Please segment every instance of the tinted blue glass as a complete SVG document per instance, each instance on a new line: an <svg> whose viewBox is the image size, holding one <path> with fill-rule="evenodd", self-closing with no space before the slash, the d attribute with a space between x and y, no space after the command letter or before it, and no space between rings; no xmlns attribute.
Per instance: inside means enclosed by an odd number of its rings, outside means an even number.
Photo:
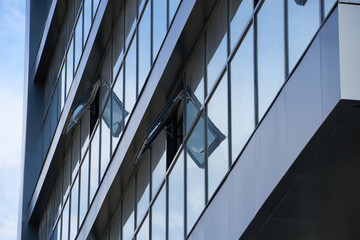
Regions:
<svg viewBox="0 0 360 240"><path fill-rule="evenodd" d="M157 55L161 45L164 39L167 29L167 1L165 0L153 0L153 60L155 59Z"/></svg>
<svg viewBox="0 0 360 240"><path fill-rule="evenodd" d="M147 215L142 225L141 224L141 228L137 234L136 239L139 240L145 240L149 239L149 219L148 215Z"/></svg>
<svg viewBox="0 0 360 240"><path fill-rule="evenodd" d="M288 0L288 28L289 50L289 71L291 71L294 66L299 59L302 54L319 27L320 17L320 5L319 0L308 0L303 4L298 4L293 0Z"/></svg>
<svg viewBox="0 0 360 240"><path fill-rule="evenodd" d="M130 113L132 110L135 104L136 100L136 41L133 41L131 45L125 60L125 110ZM128 114L125 118L126 123L128 120L129 115Z"/></svg>
<svg viewBox="0 0 360 240"><path fill-rule="evenodd" d="M205 203L205 176L204 155L205 144L204 127L204 122L202 117L196 125L187 143L187 148L188 150L186 159L187 165L186 164L187 172L186 178L187 194L187 228L186 232L189 233L190 230L199 216L204 207ZM196 155L191 152L197 152Z"/></svg>
<svg viewBox="0 0 360 240"><path fill-rule="evenodd" d="M140 167L137 172L136 176L137 180L136 184L137 184L136 190L137 210L137 225L138 227L143 218L149 206L150 184L150 154L147 153L143 159Z"/></svg>
<svg viewBox="0 0 360 240"><path fill-rule="evenodd" d="M69 146L69 149L64 161L65 161L63 171L63 188L62 192L63 196L63 202L65 202L65 200L67 197L70 191L71 172L71 149Z"/></svg>
<svg viewBox="0 0 360 240"><path fill-rule="evenodd" d="M123 8L122 8L119 14L119 16L118 20L114 29L113 38L113 58L112 62L113 72L113 78L116 78L120 67L123 61L124 49L124 13Z"/></svg>
<svg viewBox="0 0 360 240"><path fill-rule="evenodd" d="M53 240L61 240L61 219L60 219L57 224L54 231L53 236Z"/></svg>
<svg viewBox="0 0 360 240"><path fill-rule="evenodd" d="M94 196L98 186L99 180L99 131L99 127L97 127L94 133L93 138L91 144L91 148L90 171L90 202L91 202Z"/></svg>
<svg viewBox="0 0 360 240"><path fill-rule="evenodd" d="M113 89L112 100L112 152L114 152L119 140L124 127L124 115L123 94L123 71L121 67L120 73L119 73L117 78Z"/></svg>
<svg viewBox="0 0 360 240"><path fill-rule="evenodd" d="M74 66L73 65L73 42L74 42L72 38L70 45L67 55L66 62L66 95L68 95L73 79Z"/></svg>
<svg viewBox="0 0 360 240"><path fill-rule="evenodd" d="M60 112L62 112L63 106L64 108L65 101L66 81L66 70L65 72L66 68L64 63L62 70L61 71L60 82L61 80L61 96L60 100L61 102L61 108Z"/></svg>
<svg viewBox="0 0 360 240"><path fill-rule="evenodd" d="M227 22L226 15L227 17L226 1L222 1L222 2L210 23L208 28L206 32L206 47L207 79L207 83L208 95L219 77L221 71L226 64L227 56Z"/></svg>
<svg viewBox="0 0 360 240"><path fill-rule="evenodd" d="M324 13L325 11L324 16L326 17L329 12L334 5L336 1L337 2L336 0L324 0Z"/></svg>
<svg viewBox="0 0 360 240"><path fill-rule="evenodd" d="M131 0L127 0L125 4L125 32L126 46L127 48L130 44L131 39L133 34L135 30L136 20L137 6L136 1Z"/></svg>
<svg viewBox="0 0 360 240"><path fill-rule="evenodd" d="M169 176L168 181L168 205L169 203L168 210L168 229L169 239L175 240L179 240L184 239L184 155L185 154L181 153L178 158Z"/></svg>
<svg viewBox="0 0 360 240"><path fill-rule="evenodd" d="M56 89L54 93L54 95L51 104L50 108L51 120L51 136L50 138L51 140L55 132L57 125L58 116L57 118L58 98L58 90Z"/></svg>
<svg viewBox="0 0 360 240"><path fill-rule="evenodd" d="M109 115L110 115L111 108L110 104L106 104L105 109L103 115L101 119L101 164L100 166L101 178L103 177L110 160L110 154L111 148L110 141L111 137L110 132L110 128L111 126L109 120L111 119ZM110 103L110 102L111 101L107 102Z"/></svg>
<svg viewBox="0 0 360 240"><path fill-rule="evenodd" d="M141 19L138 32L139 32L139 54L139 62L138 66L139 72L139 92L140 92L143 86L148 75L150 69L151 59L150 53L151 49L151 15L151 11L150 10L151 4L147 4L145 11Z"/></svg>
<svg viewBox="0 0 360 240"><path fill-rule="evenodd" d="M95 18L95 16L98 6L100 2L100 0L93 0L93 18Z"/></svg>
<svg viewBox="0 0 360 240"><path fill-rule="evenodd" d="M231 49L233 49L241 34L243 32L246 25L249 21L253 11L253 0L245 0L241 1L237 0L230 0L229 5L230 3L230 16L229 14L230 20L230 41Z"/></svg>
<svg viewBox="0 0 360 240"><path fill-rule="evenodd" d="M134 180L130 185L130 186L123 200L123 204L122 209L123 209L122 214L122 239L125 240L131 240L132 237L134 232L134 196L135 198L134 190L135 192L134 185L135 187Z"/></svg>
<svg viewBox="0 0 360 240"><path fill-rule="evenodd" d="M250 28L247 34L233 58L231 62L231 105L232 139L232 159L234 161L253 131L255 126L255 116L254 93L254 85L253 42L253 28Z"/></svg>
<svg viewBox="0 0 360 240"><path fill-rule="evenodd" d="M152 212L151 218L152 216L151 226L151 230L152 240L165 240L166 236L165 237L166 227L166 196L165 187L163 187L160 192L155 201L155 202L152 207Z"/></svg>
<svg viewBox="0 0 360 240"><path fill-rule="evenodd" d="M44 126L44 130L43 134L44 138L43 138L44 140L43 151L44 159L46 155L47 154L50 143L50 114L48 114L45 120Z"/></svg>
<svg viewBox="0 0 360 240"><path fill-rule="evenodd" d="M71 202L70 221L70 240L76 239L75 238L77 233L78 223L78 203L79 197L78 199L79 193L79 182L77 177L72 188L71 193Z"/></svg>
<svg viewBox="0 0 360 240"><path fill-rule="evenodd" d="M170 0L169 3L169 21L171 24L171 20L172 21L178 7L180 3L180 0Z"/></svg>
<svg viewBox="0 0 360 240"><path fill-rule="evenodd" d="M79 210L79 224L80 226L84 218L88 208L88 203L89 183L89 156L90 155L86 154L80 169L80 191Z"/></svg>
<svg viewBox="0 0 360 240"><path fill-rule="evenodd" d="M91 0L84 0L84 5L83 9L84 15L84 46L89 34L90 28L91 28L92 20L91 12L92 4Z"/></svg>
<svg viewBox="0 0 360 240"><path fill-rule="evenodd" d="M79 168L80 156L80 127L77 127L75 133L71 147L72 147L71 154L71 163L72 161L71 168L71 172L72 178L71 176L72 182L73 182L77 173Z"/></svg>
<svg viewBox="0 0 360 240"><path fill-rule="evenodd" d="M64 208L62 214L62 235L61 233L62 240L68 240L69 238L69 200L67 200L64 206Z"/></svg>
<svg viewBox="0 0 360 240"><path fill-rule="evenodd" d="M151 161L152 183L152 198L154 197L162 182L165 176L166 170L166 132L162 131L157 137L154 141L151 146Z"/></svg>
<svg viewBox="0 0 360 240"><path fill-rule="evenodd" d="M263 115L273 100L285 80L284 51L284 5L283 1L273 0L269 0L264 2L257 16L258 24L257 36L258 42L257 44L258 48L258 84L259 106L259 119L261 119Z"/></svg>
<svg viewBox="0 0 360 240"><path fill-rule="evenodd" d="M228 94L227 89L227 74L224 74L221 81L211 99L208 105L208 116L207 120L208 122L207 137L208 135L207 142L208 148L207 152L208 156L208 198L210 198L220 182L228 170L229 163L228 160L228 143L227 139L228 121L228 113L227 109L228 104L227 99Z"/></svg>
<svg viewBox="0 0 360 240"><path fill-rule="evenodd" d="M82 54L82 49L83 39L82 34L83 28L83 24L82 11L81 14L79 16L77 24L75 30L75 69L77 69L78 63L79 65L80 58Z"/></svg>

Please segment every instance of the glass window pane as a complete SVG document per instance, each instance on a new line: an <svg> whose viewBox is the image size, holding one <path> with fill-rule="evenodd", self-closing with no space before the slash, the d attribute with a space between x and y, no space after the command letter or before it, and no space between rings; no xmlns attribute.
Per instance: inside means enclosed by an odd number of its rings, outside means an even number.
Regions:
<svg viewBox="0 0 360 240"><path fill-rule="evenodd" d="M152 4L148 3L139 25L139 31L138 29L139 35L139 54L139 65L138 63L139 69L139 92L140 92L144 84L149 72L151 64L151 58L150 54L151 46L150 48L151 40L151 33L150 35L151 29L151 17L150 13L151 13L150 9L151 5Z"/></svg>
<svg viewBox="0 0 360 240"><path fill-rule="evenodd" d="M187 172L186 178L187 194L187 234L190 230L199 216L204 207L205 203L205 175L204 156L205 142L204 129L205 131L204 123L204 119L200 118L191 134L187 143L187 154L186 158L187 166L186 164Z"/></svg>
<svg viewBox="0 0 360 240"><path fill-rule="evenodd" d="M129 189L125 196L123 200L123 205L122 210L123 208L122 215L122 226L123 240L131 240L134 232L134 184L134 180L130 185Z"/></svg>
<svg viewBox="0 0 360 240"><path fill-rule="evenodd" d="M44 146L43 151L44 159L48 151L48 149L50 145L50 115L49 113L46 117L44 125L44 143L43 147Z"/></svg>
<svg viewBox="0 0 360 240"><path fill-rule="evenodd" d="M222 2L210 23L209 27L206 32L206 51L207 61L206 59L207 67L207 83L208 94L209 94L214 84L218 78L221 71L225 65L227 58L227 22L226 18L227 14L226 3L228 1L222 1Z"/></svg>
<svg viewBox="0 0 360 240"><path fill-rule="evenodd" d="M113 220L110 226L110 232L109 237L111 240L113 239L117 240L120 239L120 232L121 224L120 226L121 220L121 210L119 207L116 211L114 218L113 216L114 222Z"/></svg>
<svg viewBox="0 0 360 240"><path fill-rule="evenodd" d="M80 175L80 189L79 214L79 224L80 226L86 214L88 207L88 200L89 180L89 156L86 152L83 162L81 166Z"/></svg>
<svg viewBox="0 0 360 240"><path fill-rule="evenodd" d="M123 7L120 12L118 20L116 25L114 29L113 38L113 74L114 78L115 78L123 59L124 49L123 51L124 45L124 16Z"/></svg>
<svg viewBox="0 0 360 240"><path fill-rule="evenodd" d="M54 240L61 240L61 219L60 219L57 224L54 230L53 239Z"/></svg>
<svg viewBox="0 0 360 240"><path fill-rule="evenodd" d="M237 0L230 0L229 5L230 3L230 8L229 6L230 12L230 34L231 32L230 40L231 44L231 49L233 49L241 34L249 21L253 11L253 0L245 0L241 1Z"/></svg>
<svg viewBox="0 0 360 240"><path fill-rule="evenodd" d="M152 183L152 198L155 196L165 176L166 170L166 132L162 130L154 141L151 147L151 161Z"/></svg>
<svg viewBox="0 0 360 240"><path fill-rule="evenodd" d="M93 18L95 18L95 16L98 6L100 2L100 0L93 0Z"/></svg>
<svg viewBox="0 0 360 240"><path fill-rule="evenodd" d="M71 191L71 200L70 223L70 240L75 239L76 235L77 235L78 221L78 205L79 185L78 176L75 180L74 184Z"/></svg>
<svg viewBox="0 0 360 240"><path fill-rule="evenodd" d="M148 215L147 215L141 227L141 228L137 234L136 239L139 240L148 240L149 238L149 219Z"/></svg>
<svg viewBox="0 0 360 240"><path fill-rule="evenodd" d="M64 208L62 214L62 240L68 240L69 238L69 201L67 200L64 206Z"/></svg>
<svg viewBox="0 0 360 240"><path fill-rule="evenodd" d="M236 53L231 62L231 97L232 143L232 159L234 161L245 144L253 131L255 126L255 116L254 93L254 75L253 52L253 28L251 27Z"/></svg>
<svg viewBox="0 0 360 240"><path fill-rule="evenodd" d="M92 4L91 0L84 0L84 5L83 9L84 15L84 46L87 39L88 35L89 34L92 23L91 14L91 10Z"/></svg>
<svg viewBox="0 0 360 240"><path fill-rule="evenodd" d="M175 240L179 240L184 239L184 155L185 154L181 153L178 158L169 176L168 183L168 205L169 203L168 210L168 225L169 239Z"/></svg>
<svg viewBox="0 0 360 240"><path fill-rule="evenodd" d="M55 132L57 124L57 114L58 96L57 92L58 94L57 88L54 93L53 99L52 99L50 111L51 117L51 131L50 142Z"/></svg>
<svg viewBox="0 0 360 240"><path fill-rule="evenodd" d="M228 143L227 138L228 124L228 113L227 109L228 104L227 99L228 94L227 89L227 74L225 73L221 80L221 81L217 88L208 105L207 132L207 142L208 148L207 152L208 156L208 198L210 198L220 182L228 170L229 165L228 158Z"/></svg>
<svg viewBox="0 0 360 240"><path fill-rule="evenodd" d="M124 114L123 93L123 83L124 85L123 78L123 69L122 67L118 76L113 89L112 100L112 152L114 152L117 145L120 139L124 126Z"/></svg>
<svg viewBox="0 0 360 240"><path fill-rule="evenodd" d="M126 57L125 68L125 108L127 112L131 113L136 101L136 41L133 41ZM125 117L125 121L127 122L130 114Z"/></svg>
<svg viewBox="0 0 360 240"><path fill-rule="evenodd" d="M94 131L94 136L91 143L91 150L90 169L90 202L91 202L93 198L98 187L99 181L99 127Z"/></svg>
<svg viewBox="0 0 360 240"><path fill-rule="evenodd" d="M101 69L101 78L100 97L100 107L99 112L101 113L103 110L109 95L110 91L110 85L111 85L110 81L111 75L110 77L111 66L110 68L111 64L110 61L112 60L110 58L111 52L109 48L104 58L103 63Z"/></svg>
<svg viewBox="0 0 360 240"><path fill-rule="evenodd" d="M110 116L111 112L110 104L105 105L105 110L103 115L101 119L101 163L100 167L101 173L101 178L103 177L110 160L110 153L111 147L110 142L111 138L110 131Z"/></svg>
<svg viewBox="0 0 360 240"><path fill-rule="evenodd" d="M71 39L71 41L69 49L67 53L66 64L66 95L68 95L70 88L71 85L73 80L73 45L73 39Z"/></svg>
<svg viewBox="0 0 360 240"><path fill-rule="evenodd" d="M320 12L319 8L320 8L319 0L315 0L303 1L303 4L297 3L293 0L288 0L288 29L289 37L288 35L289 43L289 71L291 71L298 60L304 51L309 42L316 32L319 26L320 16L319 17Z"/></svg>
<svg viewBox="0 0 360 240"><path fill-rule="evenodd" d="M258 84L259 106L259 119L261 119L263 115L276 95L283 83L285 78L284 55L284 10L283 1L273 0L269 0L264 2L257 16L258 24L257 37L258 41L257 45L258 49L257 51L258 57Z"/></svg>
<svg viewBox="0 0 360 240"><path fill-rule="evenodd" d="M164 186L161 190L152 207L151 216L152 219L151 224L151 230L152 240L165 240L166 234L165 236L166 230L166 195L165 188Z"/></svg>
<svg viewBox="0 0 360 240"><path fill-rule="evenodd" d="M69 147L69 149L64 161L65 161L63 171L63 192L62 190L63 196L63 202L64 202L66 198L70 191L71 170L71 147Z"/></svg>
<svg viewBox="0 0 360 240"><path fill-rule="evenodd" d="M80 158L80 127L77 127L76 132L75 130L75 135L73 139L72 146L72 163L71 167L72 179L73 181L78 171Z"/></svg>
<svg viewBox="0 0 360 240"><path fill-rule="evenodd" d="M54 216L54 222L56 221L59 216L61 212L62 204L62 185L62 177L61 174L58 178L57 182L55 186L54 195L54 207L55 211Z"/></svg>
<svg viewBox="0 0 360 240"><path fill-rule="evenodd" d="M186 124L187 134L193 124L198 113L204 101L204 57L205 59L204 50L204 45L202 41L196 52L194 56L190 61L189 67L186 71L186 75L187 91L189 91L187 94L187 105L186 109L187 113L186 118Z"/></svg>
<svg viewBox="0 0 360 240"><path fill-rule="evenodd" d="M161 45L164 39L167 29L167 1L165 0L153 0L153 60L155 59L157 55Z"/></svg>
<svg viewBox="0 0 360 240"><path fill-rule="evenodd" d="M140 168L138 169L136 177L137 177L137 190L136 194L137 204L137 225L138 227L143 218L149 206L149 194L150 172L150 154L147 153L143 159Z"/></svg>
<svg viewBox="0 0 360 240"><path fill-rule="evenodd" d="M125 32L126 46L129 46L130 44L131 38L135 29L136 21L137 4L136 2L138 1L128 0L127 0L125 4Z"/></svg>
<svg viewBox="0 0 360 240"><path fill-rule="evenodd" d="M334 6L335 2L338 2L335 0L324 0L324 6L325 4L324 9L325 13L324 16L326 17L333 6Z"/></svg>
<svg viewBox="0 0 360 240"><path fill-rule="evenodd" d="M82 13L81 13L78 19L78 21L75 30L75 68L76 70L79 63L82 52L82 47L83 39L82 35L83 27L83 22Z"/></svg>
<svg viewBox="0 0 360 240"><path fill-rule="evenodd" d="M90 130L90 111L86 111L82 117L81 120L81 158L84 156L89 144Z"/></svg>
<svg viewBox="0 0 360 240"><path fill-rule="evenodd" d="M66 30L67 28L66 35L66 43L68 43L71 35L75 20L75 1L69 1L68 4L68 9L66 17Z"/></svg>
<svg viewBox="0 0 360 240"><path fill-rule="evenodd" d="M65 102L65 94L66 88L65 90L66 79L66 75L65 70L66 68L64 63L62 70L61 71L60 81L61 81L61 108L60 112L61 110L61 113L64 106Z"/></svg>
<svg viewBox="0 0 360 240"><path fill-rule="evenodd" d="M169 22L171 23L172 20L178 7L180 3L180 0L170 0L169 3Z"/></svg>

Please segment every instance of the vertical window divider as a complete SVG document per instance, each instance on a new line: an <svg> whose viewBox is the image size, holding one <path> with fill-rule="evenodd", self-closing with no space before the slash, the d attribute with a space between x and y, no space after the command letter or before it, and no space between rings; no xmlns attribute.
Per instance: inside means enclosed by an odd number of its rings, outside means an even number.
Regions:
<svg viewBox="0 0 360 240"><path fill-rule="evenodd" d="M150 164L149 169L150 174L149 175L149 206L148 210L149 222L149 239L151 240L152 230L152 207L151 203L152 195L152 150L150 147L148 151Z"/></svg>
<svg viewBox="0 0 360 240"><path fill-rule="evenodd" d="M286 80L289 74L289 58L288 60L289 52L289 47L288 30L288 0L284 0L284 53L285 69L284 81Z"/></svg>
<svg viewBox="0 0 360 240"><path fill-rule="evenodd" d="M257 62L258 64L257 58L258 60L257 51L257 14L256 12L253 16L254 31L253 32L253 50L254 72L254 100L255 112L254 110L255 116L255 127L258 125L259 121L259 112L258 89L258 76L257 72L258 68Z"/></svg>
<svg viewBox="0 0 360 240"><path fill-rule="evenodd" d="M320 20L319 25L320 26L322 25L320 24L324 21L325 15L324 11L325 7L324 4L325 6L325 4L324 0L319 0L320 7L319 8L320 12L319 16L320 16L319 22Z"/></svg>
<svg viewBox="0 0 360 240"><path fill-rule="evenodd" d="M167 27L166 28L168 32L170 20L169 18L170 18L169 10L169 6L170 0L166 0L166 8L167 14L166 12L167 24L166 22L167 26L166 24Z"/></svg>
<svg viewBox="0 0 360 240"><path fill-rule="evenodd" d="M152 69L153 61L153 42L154 42L153 38L153 34L154 30L153 25L154 20L153 19L153 1L155 0L149 0L150 8L151 8L150 11L151 12L150 15L151 15L150 24L151 28L150 26L150 65Z"/></svg>
<svg viewBox="0 0 360 240"><path fill-rule="evenodd" d="M186 225L187 215L187 190L187 185L186 187L187 181L187 161L186 155L187 153L186 148L187 150L187 142L185 142L185 136L182 141L183 147L184 145L183 152L184 160L183 158L184 164L183 174L184 178L184 200L183 198L184 204L184 210L183 211L184 220L183 218L184 227L183 231L184 229L183 235L184 233L184 240L186 237L187 229ZM183 135L186 136L186 129L187 123L186 119L187 119L186 99L186 93L185 90L183 94L184 98L184 115L183 120L184 118L183 125ZM182 79L184 88L187 89L186 78L186 73L185 71Z"/></svg>
<svg viewBox="0 0 360 240"><path fill-rule="evenodd" d="M169 238L169 231L168 226L169 226L168 222L169 218L169 182L168 184L169 178L168 180L169 175L167 174L166 173L165 180L165 186L163 186L165 189L165 221L165 239L168 240Z"/></svg>
<svg viewBox="0 0 360 240"><path fill-rule="evenodd" d="M227 24L227 59L226 63L227 73L227 85L228 83L227 90L227 97L228 105L227 103L228 113L228 169L230 169L232 164L232 137L231 114L231 74L230 57L231 52L230 39L231 35L230 22L230 0L227 0L227 14L226 18Z"/></svg>
<svg viewBox="0 0 360 240"><path fill-rule="evenodd" d="M138 175L138 171L136 170L135 169L134 180L134 203L133 201L134 207L133 205L134 209L134 222L133 231L134 237L136 234L136 232L135 232L137 228L137 192L138 178L137 180Z"/></svg>
<svg viewBox="0 0 360 240"><path fill-rule="evenodd" d="M208 113L207 109L208 107L207 103L203 103L205 104L204 112L202 113L204 118L204 130L203 128L204 134L204 146L205 144L204 150L205 148L204 154L205 172L204 176L205 176L205 201L205 205L207 204L208 200L208 163L207 140L207 130L206 132L207 126L207 119ZM203 58L204 64L203 68L204 67L205 91L205 95L207 92L208 87L207 84L207 67L206 60L207 62L206 56L207 58L206 50L207 42L206 35L206 31L204 31L204 36L203 34L204 40L204 54ZM206 98L208 98L208 96L206 95Z"/></svg>

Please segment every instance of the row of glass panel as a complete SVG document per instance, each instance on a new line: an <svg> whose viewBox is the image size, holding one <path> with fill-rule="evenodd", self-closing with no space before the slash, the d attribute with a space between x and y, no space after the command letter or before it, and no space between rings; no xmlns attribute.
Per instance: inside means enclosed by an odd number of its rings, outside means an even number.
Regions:
<svg viewBox="0 0 360 240"><path fill-rule="evenodd" d="M186 134L190 128L197 137L188 137L188 145L192 145L188 151L190 157L198 159L195 168L186 170L190 182L200 182L199 186L191 185L188 190L194 187L194 195L200 196L197 200L204 199L204 203L197 201L198 206L193 208L190 212L195 214L188 214L187 225L189 230L197 218L206 202L212 194L229 168L228 139L228 129L227 122L228 110L227 97L228 93L226 68L230 70L231 92L231 129L232 137L231 146L233 159L236 158L255 126L254 69L254 40L253 27L250 27L245 38L241 37L241 45L237 48L232 47L239 41L231 40L237 32L233 28L243 25L238 32L238 40L251 18L252 10L252 1L243 1L241 5L236 5L237 1L230 0L230 4L235 11L230 11L230 33L229 40L232 51L231 58L227 58L226 1L222 2L212 19L206 32L206 37L201 41L184 74L187 85L193 94L187 97L187 102L192 103L186 105ZM265 1L257 17L257 45L264 44L267 48L258 47L257 63L258 67L258 82L261 78L259 72L269 67L263 67L260 62L265 58L260 54L270 55L269 51L273 50L269 43L279 43L271 39L272 35L267 35L263 32L269 30L259 26L271 21L270 27L279 28L282 22L273 17L271 19L265 18L279 8L278 1ZM94 138L92 142L91 153L92 158L90 172L94 172L93 176L99 171L103 174L110 158L110 152L114 151L118 138L113 136L113 130L101 131L101 153L99 153L99 131L95 130ZM117 83L113 89L118 98L130 105L130 111L135 102L123 97L124 81L120 78L124 75L121 66L118 76L119 88ZM106 106L112 116L112 123L116 122L116 117L121 118L126 117L124 111L118 117L114 110L115 105L112 100L111 108ZM90 196L94 195L100 179L95 177L90 182ZM126 61L137 57L129 57L133 51L130 43L130 48L125 59L125 72L133 72L127 69ZM208 149L205 150L205 133L200 133L206 124L208 126L207 139ZM282 57L275 54L271 60L266 62L274 62L274 67L282 62L275 59ZM199 117L205 114L202 106L206 98L207 118ZM259 85L259 109L261 113L261 102L265 105L270 103L261 101L261 94ZM199 165L199 160L207 163L206 172ZM268 79L276 79L276 71L269 73ZM242 19L244 12L248 13L249 19ZM206 198L204 184L206 175L207 181ZM107 124L104 119L101 125L103 130ZM199 119L195 127L191 127L197 117ZM162 182L163 176L152 181ZM97 161L96 156L100 156L105 161ZM220 131L217 138L214 129ZM125 75L125 79L131 79L130 75ZM218 85L216 92L212 93L213 89ZM190 202L187 206L190 210L192 206ZM204 74L204 67L206 63L206 74ZM117 61L113 61L112 66L115 66ZM283 82L286 74L281 76ZM128 230L131 236L133 230ZM207 152L207 159L203 153ZM125 87L130 85L125 82ZM113 93L110 99L114 99ZM262 114L258 113L260 119ZM231 59L227 66L228 59ZM138 26L140 29L141 21Z"/></svg>
<svg viewBox="0 0 360 240"><path fill-rule="evenodd" d="M227 1L223 0L212 18L204 38L200 40L197 49L190 60L184 74L186 94L186 116L184 138L185 150L180 151L178 161L166 171L166 163L161 164L162 174L154 175L154 163L159 158L153 157L153 151L157 151L156 143L151 147L150 154L144 157L129 186L126 194L119 205L119 208L103 239L182 239L188 234L209 200L248 140L256 125L276 95L289 72L285 67L285 56L292 69L319 26L320 12L310 11L314 22L302 24L301 20L311 16L301 13L306 7L319 9L320 1L310 1L301 6L295 1L288 1L287 15L291 26L295 27L291 19L300 18L297 27L310 28L300 30L305 37L301 40L290 37L297 29L289 32L289 54L285 55L284 32L284 2L275 0L265 1L256 15L256 36L251 19L253 1L242 1L241 6L238 1L229 0L230 8L230 36L227 36L226 17ZM257 66L258 97L255 97L255 63ZM326 11L330 10L329 1L325 1ZM164 135L157 136L156 141L163 141ZM231 51L228 56L227 42L229 42ZM231 139L229 143L228 129L231 129ZM231 128L227 125L230 116ZM255 115L257 102L259 111ZM162 187L159 191L153 185ZM256 52L253 46L258 46ZM256 59L253 53L257 52Z"/></svg>
<svg viewBox="0 0 360 240"><path fill-rule="evenodd" d="M44 135L43 156L45 158L53 136L65 102L66 97L70 88L77 67L88 35L100 0L74 0L69 2L67 9L67 13L64 18L62 25L60 29L57 43L54 49L52 59L45 83L44 96L44 116L45 114L43 137Z"/></svg>
<svg viewBox="0 0 360 240"><path fill-rule="evenodd" d="M109 48L104 58L100 71L102 81L99 97L99 112L103 111L100 122L100 126L90 130L90 113L88 112L82 117L81 124L75 131L75 136L69 149L72 152L77 152L78 146L81 141L81 152L78 156L71 156L69 152L64 162L64 166L59 176L57 185L61 186L55 188L46 211L41 222L40 235L45 238L50 236L54 229L54 237L63 232L64 240L69 229L68 224L69 215L73 222L78 218L72 216L79 210L79 224L72 224L73 231L70 231L70 238L74 237L77 231L77 227L73 227L80 225L87 210L89 204L84 204L85 199L87 188L85 187L87 180L89 180L88 199L92 200L102 177L110 160L110 153L112 154L120 138L124 125L123 118L127 119L135 103L137 94L136 83L136 61L142 61L137 59L136 50L136 37L130 38L127 54L123 62L123 55L117 55L113 53L114 59L110 59L112 49ZM70 184L74 184L71 196L76 196L78 191L78 184L74 178L78 171L79 159L84 158L80 172L80 176L86 176L86 180L80 180L80 205L76 208L67 207L69 201L74 206L75 200L68 200ZM120 39L125 36L121 31L123 24L122 20L124 16L120 15L120 19L114 34L113 41L118 40L112 44L114 51L122 46L123 41ZM150 11L151 7L150 3L139 4L139 7L144 8L143 20L138 22L139 34L142 32L142 26L150 23L150 18L145 20L145 16L150 17ZM112 73L110 67L116 68L116 63L120 69L116 81L113 85L113 90L109 98L110 86L110 82ZM150 36L143 36L149 40L149 44L142 44L139 39L139 49L143 48L145 52L150 52ZM89 137L92 132L93 138L91 144L91 153L85 155L89 141ZM177 7L174 5L174 1L171 1L170 16L173 17ZM67 211L62 217L59 217L62 207L66 211L70 210L70 216ZM135 1L127 1L125 4L125 10ZM143 31L150 35L150 29L151 25ZM125 94L126 99L124 99L124 89L133 94ZM146 77L150 69L150 63L149 68L143 73ZM72 176L71 180L67 177L69 170ZM161 7L165 12L167 9L166 4ZM89 155L91 155L91 169L89 166ZM83 173L88 171L82 169L89 169L90 175ZM62 201L59 202L58 195L62 195ZM123 74L124 65L127 75ZM64 227L60 230L61 220ZM134 37L135 27L131 33ZM166 12L161 16L167 16ZM123 102L126 103L126 111ZM164 39L159 39L156 41L161 41ZM123 81L124 77L128 81ZM128 88L123 88L125 84ZM176 1L178 5L181 2ZM155 32L151 35L157 35ZM149 53L149 62L151 61ZM141 59L144 55L139 56ZM164 38L166 31L163 35Z"/></svg>

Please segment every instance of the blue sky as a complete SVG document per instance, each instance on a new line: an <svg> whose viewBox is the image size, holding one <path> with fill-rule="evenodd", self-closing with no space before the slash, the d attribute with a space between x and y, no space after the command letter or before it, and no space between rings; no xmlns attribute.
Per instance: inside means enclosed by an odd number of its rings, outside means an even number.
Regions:
<svg viewBox="0 0 360 240"><path fill-rule="evenodd" d="M11 239L16 239L17 235L18 207L19 203L20 187L21 146L22 132L22 105L24 70L25 24L25 0L0 0L0 112L2 113L0 119L0 239L6 240Z"/></svg>

